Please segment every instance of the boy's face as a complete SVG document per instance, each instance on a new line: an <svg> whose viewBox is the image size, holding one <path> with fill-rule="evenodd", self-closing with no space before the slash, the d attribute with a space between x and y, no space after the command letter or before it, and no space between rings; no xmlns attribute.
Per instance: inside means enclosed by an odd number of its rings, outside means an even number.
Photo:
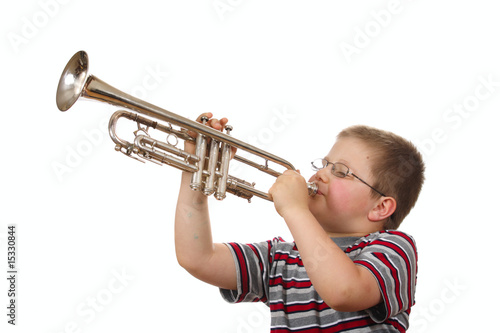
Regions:
<svg viewBox="0 0 500 333"><path fill-rule="evenodd" d="M378 199L371 197L371 189L360 181L351 175L344 178L335 177L332 173L332 164L320 170L308 180L318 184L318 194L309 198L309 209L327 232L334 233L360 233L371 232L366 230L367 215ZM375 154L359 139L346 137L338 139L330 151L324 158L332 163L340 162L348 166L351 171L369 184L374 183L371 173L371 164Z"/></svg>

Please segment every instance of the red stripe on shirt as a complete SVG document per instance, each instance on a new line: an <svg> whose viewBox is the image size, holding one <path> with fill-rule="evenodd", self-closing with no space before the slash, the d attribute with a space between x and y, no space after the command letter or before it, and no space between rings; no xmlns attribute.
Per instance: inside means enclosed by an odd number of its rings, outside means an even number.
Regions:
<svg viewBox="0 0 500 333"><path fill-rule="evenodd" d="M397 269L387 258L384 254L380 253L374 253L373 255L379 259L386 266L390 269L392 278L393 278L394 284L394 293L396 296L398 304L398 309L401 310L403 309L403 301L401 298L401 288L399 275Z"/></svg>
<svg viewBox="0 0 500 333"><path fill-rule="evenodd" d="M245 296L248 294L249 290L249 283L248 270L245 256L244 255L243 251L237 243L229 243L229 244L233 249L237 257L240 273L240 277L241 285L242 289L240 297L236 300L237 303L242 302Z"/></svg>
<svg viewBox="0 0 500 333"><path fill-rule="evenodd" d="M337 323L331 326L315 327L293 330L286 328L271 328L271 332L276 333L301 332L302 333L331 333L344 332L349 330L362 328L372 326L377 324L368 317L365 317L352 320L348 320Z"/></svg>
<svg viewBox="0 0 500 333"><path fill-rule="evenodd" d="M385 283L382 276L376 268L369 262L361 260L357 261L354 261L354 263L359 264L365 267L371 271L374 275L378 282L381 289L382 295L384 299L384 303L386 306L387 311L386 313L386 317L391 315L391 310L392 310L390 305L389 298Z"/></svg>
<svg viewBox="0 0 500 333"><path fill-rule="evenodd" d="M312 286L312 284L310 280L304 281L288 280L290 281L283 280L283 276L278 276L274 277L270 277L269 281L269 285L270 287L279 285L283 286L284 289L299 288L308 288Z"/></svg>

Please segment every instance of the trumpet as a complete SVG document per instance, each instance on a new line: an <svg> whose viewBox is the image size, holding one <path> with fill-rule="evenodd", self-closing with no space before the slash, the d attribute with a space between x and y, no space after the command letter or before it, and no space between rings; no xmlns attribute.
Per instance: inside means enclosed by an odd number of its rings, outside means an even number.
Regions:
<svg viewBox="0 0 500 333"><path fill-rule="evenodd" d="M169 165L178 169L192 173L190 187L208 196L214 194L215 199L222 200L230 193L248 200L254 196L273 201L268 193L255 188L255 184L229 175L229 163L233 159L277 178L281 173L269 167L269 161L287 169L296 170L291 163L279 157L230 136L231 126L227 125L224 133L205 125L209 118L202 117L201 123L183 117L125 93L88 73L89 61L86 51L78 51L69 61L62 72L57 89L56 100L59 111L67 111L81 97L101 101L142 114L119 109L111 116L108 129L112 141L116 144L115 150L142 162L147 161ZM134 133L133 143L121 138L116 133L117 123L122 118L136 122L138 129ZM231 156L232 147L263 159L263 165L239 155ZM179 140L194 142L196 148L193 154L177 147ZM150 134L150 128L167 134L167 141L161 141L153 138ZM315 195L318 187L313 183L307 183L309 194ZM197 134L195 138L188 134L188 130Z"/></svg>

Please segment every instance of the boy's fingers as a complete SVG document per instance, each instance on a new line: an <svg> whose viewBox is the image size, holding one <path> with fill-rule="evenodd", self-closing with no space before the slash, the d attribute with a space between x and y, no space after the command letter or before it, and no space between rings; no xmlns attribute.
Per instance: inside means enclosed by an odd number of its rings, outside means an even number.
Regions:
<svg viewBox="0 0 500 333"><path fill-rule="evenodd" d="M213 128L219 130L222 128L221 122L218 119L214 118L212 120L211 118L207 124L208 126Z"/></svg>
<svg viewBox="0 0 500 333"><path fill-rule="evenodd" d="M198 116L196 120L196 122L202 123L201 117L206 117L210 119L214 115L210 112L206 112L208 113L203 113ZM195 131L189 130L187 132L191 137L196 138L197 134Z"/></svg>
<svg viewBox="0 0 500 333"><path fill-rule="evenodd" d="M222 131L225 127L228 122L228 119L224 117L220 119L220 120L216 118L212 118L213 114L211 112L207 112L199 115L196 120L197 122L202 123L202 117L206 117L209 119L206 125L217 130L218 130ZM191 137L195 138L197 135L197 133L193 131L189 130L188 133Z"/></svg>
<svg viewBox="0 0 500 333"><path fill-rule="evenodd" d="M224 128L228 122L228 119L224 117L225 118L221 118L220 121L221 127Z"/></svg>
<svg viewBox="0 0 500 333"><path fill-rule="evenodd" d="M213 115L211 112L206 112L208 113L204 113L200 114L196 120L196 121L201 123L202 122L201 119L202 117L206 117L210 119L211 117L212 119Z"/></svg>

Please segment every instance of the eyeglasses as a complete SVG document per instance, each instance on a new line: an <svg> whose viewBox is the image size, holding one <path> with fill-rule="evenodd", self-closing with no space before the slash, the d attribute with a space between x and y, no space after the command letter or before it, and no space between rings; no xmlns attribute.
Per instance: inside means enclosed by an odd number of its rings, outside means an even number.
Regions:
<svg viewBox="0 0 500 333"><path fill-rule="evenodd" d="M373 187L356 175L344 164L339 162L333 163L327 160L322 158L318 158L311 162L312 168L314 171L318 171L326 167L331 164L332 166L332 174L337 177L342 178L346 178L349 174L356 178L376 192L384 197L387 196Z"/></svg>

